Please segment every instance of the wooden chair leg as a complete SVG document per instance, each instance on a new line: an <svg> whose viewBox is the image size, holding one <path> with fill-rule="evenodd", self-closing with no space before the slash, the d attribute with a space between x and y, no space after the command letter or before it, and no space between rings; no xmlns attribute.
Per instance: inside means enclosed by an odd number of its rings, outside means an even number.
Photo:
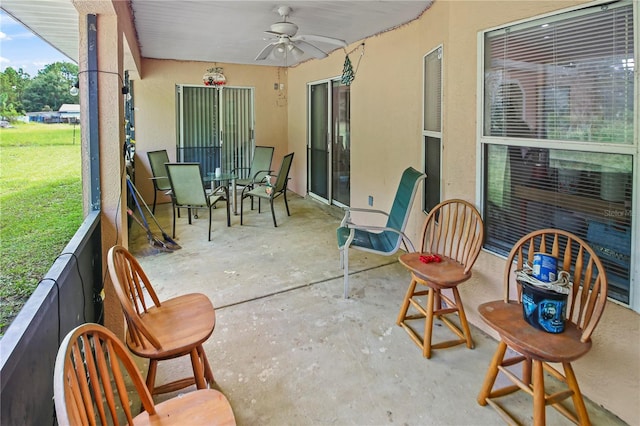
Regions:
<svg viewBox="0 0 640 426"><path fill-rule="evenodd" d="M158 361L153 359L151 359L149 363L148 371L146 381L147 388L148 388L151 395L154 395L155 382L157 370Z"/></svg>
<svg viewBox="0 0 640 426"><path fill-rule="evenodd" d="M215 382L215 380L209 363L205 352L201 344L197 349L202 364L204 368L204 377L206 382L207 382L211 388Z"/></svg>
<svg viewBox="0 0 640 426"><path fill-rule="evenodd" d="M478 405L484 406L487 404L487 400L490 396L499 371L498 368L502 363L508 346L502 341L500 341L488 369L481 389L477 398Z"/></svg>
<svg viewBox="0 0 640 426"><path fill-rule="evenodd" d="M439 290L434 289L430 287L428 293L425 320L425 324L423 346L423 356L428 359L431 357L431 344L433 325L434 309L434 305L437 298L440 303Z"/></svg>
<svg viewBox="0 0 640 426"><path fill-rule="evenodd" d="M396 320L396 324L400 326L405 320L408 310L410 304L410 300L414 293L417 282L415 279L412 279L407 291L400 311Z"/></svg>
<svg viewBox="0 0 640 426"><path fill-rule="evenodd" d="M533 426L543 426L547 423L545 417L546 411L545 397L544 376L544 370L542 361L537 360L533 360L532 365L533 399L534 401Z"/></svg>
<svg viewBox="0 0 640 426"><path fill-rule="evenodd" d="M523 383L527 385L531 385L532 383L532 360L528 358L523 361L522 366L522 379Z"/></svg>
<svg viewBox="0 0 640 426"><path fill-rule="evenodd" d="M462 301L459 294L457 287L455 287L452 289L454 296L454 298L458 311L460 322L461 327L466 340L466 344L467 348L472 349L474 348L474 343L472 339L471 334L470 328L468 324Z"/></svg>
<svg viewBox="0 0 640 426"><path fill-rule="evenodd" d="M568 386L573 392L572 397L577 416L579 420L579 425L591 425L586 407L580 390L577 381L575 374L570 363L562 363L565 372L566 382Z"/></svg>
<svg viewBox="0 0 640 426"><path fill-rule="evenodd" d="M204 378L204 370L201 361L199 352L197 348L194 348L190 353L191 360L193 371L197 389L203 389L207 388Z"/></svg>

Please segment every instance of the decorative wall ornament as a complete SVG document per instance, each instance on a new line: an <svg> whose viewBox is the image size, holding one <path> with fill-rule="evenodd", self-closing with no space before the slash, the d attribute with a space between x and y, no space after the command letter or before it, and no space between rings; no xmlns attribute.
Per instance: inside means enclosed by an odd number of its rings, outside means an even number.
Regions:
<svg viewBox="0 0 640 426"><path fill-rule="evenodd" d="M222 72L222 67L215 67L207 70L207 71L203 76L203 81L204 85L209 86L213 86L220 90L226 83L226 78Z"/></svg>
<svg viewBox="0 0 640 426"><path fill-rule="evenodd" d="M341 79L341 83L348 86L352 83L355 78L356 73L363 55L364 55L364 48L365 44L362 43L348 53L347 53L345 49L345 59L342 72ZM360 56L357 63L355 71L354 72L353 66L349 57L349 54L353 53L356 49L361 49Z"/></svg>
<svg viewBox="0 0 640 426"><path fill-rule="evenodd" d="M352 65L348 55L347 55L345 59L341 80L341 83L348 86L353 81L355 77Z"/></svg>

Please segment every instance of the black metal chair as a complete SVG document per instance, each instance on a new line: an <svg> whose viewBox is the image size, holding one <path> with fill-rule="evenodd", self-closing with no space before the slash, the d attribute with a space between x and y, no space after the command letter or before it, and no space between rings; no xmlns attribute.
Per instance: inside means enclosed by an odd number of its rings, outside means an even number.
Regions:
<svg viewBox="0 0 640 426"><path fill-rule="evenodd" d="M212 191L206 191L202 179L201 167L199 163L167 163L166 167L173 194L173 237L175 237L175 230L176 210L187 207L189 224L191 224L191 210L201 208L209 208L209 225L208 240L211 241L212 210L218 201L222 200L226 202L227 226L230 226L230 219L229 196L227 186L222 186ZM197 213L193 216L197 218Z"/></svg>
<svg viewBox="0 0 640 426"><path fill-rule="evenodd" d="M169 162L168 154L166 150L155 151L147 152L147 155L153 177L152 178L155 191L154 192L154 197L152 211L155 215L155 210L158 192L163 192L168 195L171 195L171 187L164 164Z"/></svg>
<svg viewBox="0 0 640 426"><path fill-rule="evenodd" d="M283 157L279 173L276 178L275 185L260 185L253 188L247 186L243 189L241 199L241 226L243 223L243 207L245 198L251 198L253 203L253 197L258 197L258 213L260 213L260 202L262 199L269 200L274 226L277 227L276 219L273 204L273 200L283 194L284 201L288 217L290 213L286 196L288 177L293 159L294 153L290 153Z"/></svg>

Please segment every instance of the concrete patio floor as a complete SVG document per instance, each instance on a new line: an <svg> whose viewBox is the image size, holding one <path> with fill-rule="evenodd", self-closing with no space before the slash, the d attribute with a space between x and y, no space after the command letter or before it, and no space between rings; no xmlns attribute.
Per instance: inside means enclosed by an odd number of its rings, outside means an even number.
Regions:
<svg viewBox="0 0 640 426"><path fill-rule="evenodd" d="M274 228L268 207L261 212L245 211L244 225L240 227L240 216L233 216L230 229L225 226L225 208L214 209L211 242L207 241L208 212L200 209L200 217L188 225L185 211L177 221L176 240L183 248L172 253L159 252L150 246L145 233L134 223L131 228L130 249L143 266L161 300L189 292L201 292L208 296L216 308L216 328L204 347L213 370L217 386L229 399L239 425L487 425L503 424L495 410L477 405L476 398L497 342L476 328L472 328L475 350L460 346L434 351L431 360L424 359L419 349L395 320L409 282L409 274L397 261L397 256L385 257L350 250L351 298L342 299L343 284L335 233L340 220L340 210L289 194L291 215L287 217L282 198L275 200L278 227ZM501 399L523 424L531 424L532 399L520 392ZM159 363L158 382L191 374L188 357ZM587 400L587 408L594 425L625 424L613 415ZM157 206L156 216L166 232L171 236L171 205ZM547 408L547 425L573 424L552 409ZM449 337L449 331L436 321L434 341L440 336ZM152 231L161 238L161 234L151 222ZM157 397L158 402L174 395Z"/></svg>

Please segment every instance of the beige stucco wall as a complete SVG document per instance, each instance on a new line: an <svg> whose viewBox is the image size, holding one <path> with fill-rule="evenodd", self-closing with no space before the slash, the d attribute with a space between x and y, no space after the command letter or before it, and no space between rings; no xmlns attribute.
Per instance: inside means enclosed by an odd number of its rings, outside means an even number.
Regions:
<svg viewBox="0 0 640 426"><path fill-rule="evenodd" d="M365 51L351 89L351 206L366 206L368 195L374 195L374 208L389 209L400 174L408 166L422 168L421 126L422 104L422 61L425 54L442 44L444 49L443 172L443 198L464 198L477 204L477 138L478 32L487 29L585 2L497 1L456 1L438 0L419 20L392 31L365 40ZM615 413L630 424L637 424L640 414L640 315L627 308L610 302L593 337L594 345L589 354L574 364L583 393L592 400ZM344 52L340 51L321 61L311 61L289 70L288 137L290 150L304 155L306 139L307 83L341 75ZM503 259L484 251L475 265L473 279L460 288L470 321L492 335L476 314L476 306L485 301L501 298ZM417 201L408 228L409 235L415 237L419 231L424 216ZM306 186L306 171L299 166L293 173L294 188L301 193ZM358 60L356 51L351 57L354 67Z"/></svg>
<svg viewBox="0 0 640 426"><path fill-rule="evenodd" d="M170 60L143 59L142 66L144 71L142 80L134 80L136 149L136 184L145 199L153 199L153 188L150 169L146 153L150 151L164 149L168 151L170 160L175 160L176 152L176 85L183 84L202 85L202 77L207 69L214 67L214 63L176 61ZM227 86L252 87L255 91L255 135L256 145L275 146L272 167L277 170L283 157L287 152L287 115L286 102L287 90L286 83L283 90L274 90L274 84L285 83L286 70L277 67L247 66L218 63L227 79ZM170 202L167 197L157 202Z"/></svg>

